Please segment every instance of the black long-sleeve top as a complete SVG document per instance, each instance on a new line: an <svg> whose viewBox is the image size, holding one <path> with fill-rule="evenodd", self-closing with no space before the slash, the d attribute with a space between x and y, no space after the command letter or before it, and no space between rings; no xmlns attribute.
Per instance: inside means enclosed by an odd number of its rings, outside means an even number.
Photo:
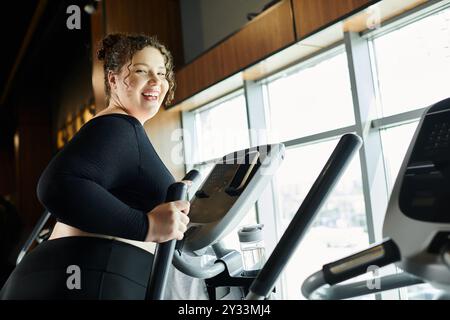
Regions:
<svg viewBox="0 0 450 320"><path fill-rule="evenodd" d="M114 236L133 240L144 241L148 230L148 221L146 213L159 204L164 202L167 189L174 179L155 151L140 122L132 116L121 114L108 114L94 118L84 125L68 144L53 158L41 176L37 188L37 194L40 201L59 221L87 232Z"/></svg>

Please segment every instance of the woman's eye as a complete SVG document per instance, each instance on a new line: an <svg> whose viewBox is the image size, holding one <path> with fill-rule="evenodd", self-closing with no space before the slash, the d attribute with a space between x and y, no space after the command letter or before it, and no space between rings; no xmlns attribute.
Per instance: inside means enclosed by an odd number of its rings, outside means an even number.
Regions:
<svg viewBox="0 0 450 320"><path fill-rule="evenodd" d="M138 69L140 70L136 70L137 73L146 73L146 71L144 70Z"/></svg>
<svg viewBox="0 0 450 320"><path fill-rule="evenodd" d="M158 75L166 77L165 76L167 75L164 73L158 73Z"/></svg>

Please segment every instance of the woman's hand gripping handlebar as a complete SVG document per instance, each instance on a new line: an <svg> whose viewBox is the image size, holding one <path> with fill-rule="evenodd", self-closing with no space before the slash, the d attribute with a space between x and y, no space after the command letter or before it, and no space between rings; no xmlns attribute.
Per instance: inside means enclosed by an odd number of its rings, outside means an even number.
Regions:
<svg viewBox="0 0 450 320"><path fill-rule="evenodd" d="M155 250L154 260L151 275L147 287L146 299L157 300L163 299L168 275L168 271L172 262L176 243L176 239L182 239L186 226L189 221L187 214L189 210L189 202L183 201L186 197L189 182L193 182L201 176L197 170L192 170L183 178L182 182L175 183L169 186L166 197L166 203L162 205L159 210L157 206L149 215L151 217L153 213L157 213L157 217L162 219L168 217L170 221L165 223L161 221L160 225L165 227L165 234L159 231L155 230L155 226L151 227L152 220L149 221L149 234L156 239L161 240ZM154 236L158 234L161 236Z"/></svg>

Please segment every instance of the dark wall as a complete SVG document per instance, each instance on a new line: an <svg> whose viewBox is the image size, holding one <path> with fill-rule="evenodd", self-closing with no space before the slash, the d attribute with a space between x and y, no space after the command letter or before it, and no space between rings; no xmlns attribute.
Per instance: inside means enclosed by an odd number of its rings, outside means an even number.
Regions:
<svg viewBox="0 0 450 320"><path fill-rule="evenodd" d="M14 154L14 150L13 139L7 139L3 137L3 141L0 145L0 195L10 197L14 194L15 190L15 175Z"/></svg>
<svg viewBox="0 0 450 320"><path fill-rule="evenodd" d="M85 107L92 103L93 98L92 81L92 65L90 36L90 32L74 39L74 52L63 73L60 78L60 82L58 92L58 100L54 106L53 134L56 139L56 131L65 126L70 116L73 118ZM86 21L86 29L89 30L90 26L90 21Z"/></svg>
<svg viewBox="0 0 450 320"><path fill-rule="evenodd" d="M7 99L2 108L6 116L2 121L10 125L5 136L4 147L0 147L0 160L14 169L13 180L10 173L5 179L2 190L14 193L15 204L28 232L31 229L44 210L36 196L36 188L39 177L56 151L56 131L67 113L74 112L89 102L92 97L91 74L91 63L90 16L82 10L86 1L76 1L81 9L81 29L68 30L66 23L69 15L65 12L72 1L60 0L49 0L42 15L16 74ZM14 134L16 137L14 145Z"/></svg>

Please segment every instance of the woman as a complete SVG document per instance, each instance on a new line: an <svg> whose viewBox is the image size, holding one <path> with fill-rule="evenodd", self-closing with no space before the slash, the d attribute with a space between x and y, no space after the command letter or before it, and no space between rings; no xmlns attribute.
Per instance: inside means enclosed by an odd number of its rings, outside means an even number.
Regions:
<svg viewBox="0 0 450 320"><path fill-rule="evenodd" d="M104 38L97 57L104 62L104 67L107 108L91 119L51 161L39 180L37 191L39 200L58 219L49 240L40 245L23 259L7 281L1 293L2 299L141 299L145 297L146 284L151 270L152 255L133 244L148 242L162 242L174 239L182 239L188 223L189 201L164 202L167 189L174 179L156 153L143 128L143 124L155 115L163 102L168 103L173 98L175 86L171 53L154 38L143 35L112 34Z"/></svg>

